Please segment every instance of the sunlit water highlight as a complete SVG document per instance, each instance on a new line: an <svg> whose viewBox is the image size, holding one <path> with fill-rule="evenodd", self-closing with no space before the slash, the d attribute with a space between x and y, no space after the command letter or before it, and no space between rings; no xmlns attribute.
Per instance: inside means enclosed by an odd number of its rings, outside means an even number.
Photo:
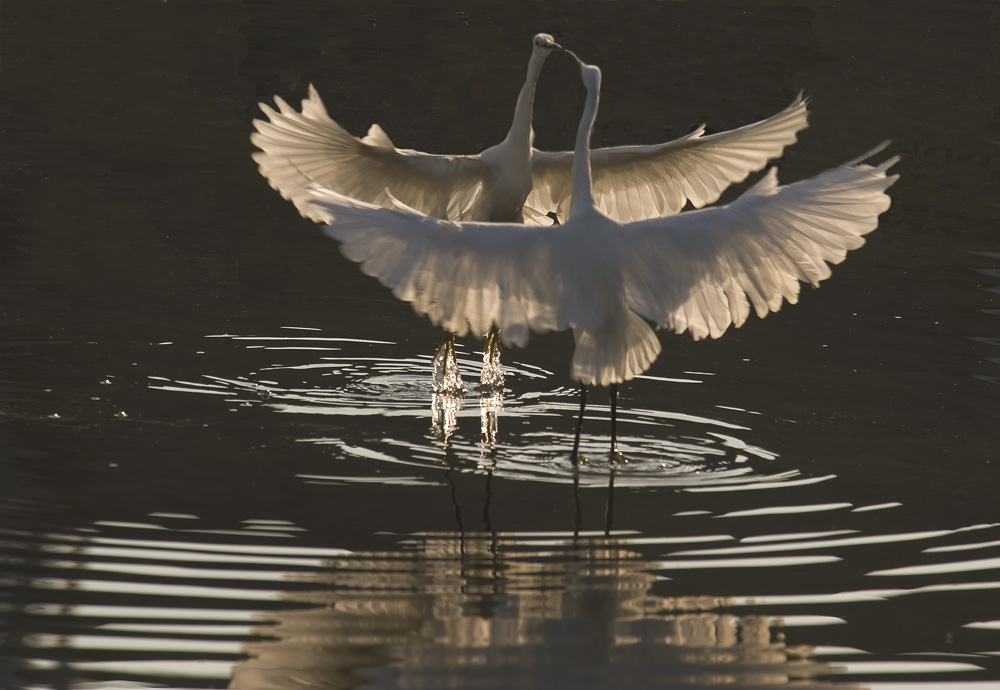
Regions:
<svg viewBox="0 0 1000 690"><path fill-rule="evenodd" d="M793 589L814 569L841 563L843 584L878 583L850 567L859 550L885 543L913 543L904 555L910 564L949 542L998 537L1000 524L924 533L881 534L867 530L862 516L853 535L756 533L741 540L724 531L709 534L698 520L687 534L648 535L625 531L606 536L589 532L443 532L372 536L379 550L356 551L294 544L297 525L286 523L291 544L255 541L253 527L205 540L214 530L192 518L155 518L143 524L97 526L65 532L3 531L1 546L9 584L21 590L20 604L0 607L10 629L27 631L8 639L7 651L20 661L5 672L23 688L126 687L100 684L101 679L128 679L129 687L239 688L243 689L369 687L606 687L772 686L888 688L909 678L940 678L944 688L991 688L982 675L1000 666L1000 622L959 614L952 623L978 635L947 654L920 648L887 653L868 629L873 624L886 630L892 600L910 596L960 598L969 587L1000 589L999 581L933 583L917 575L909 586L821 591L798 595L771 595L740 584L747 569L767 569L778 592ZM688 595L705 572L729 571L728 583ZM871 649L835 643L852 637L872 639ZM768 556L747 549L743 544L768 544Z"/></svg>
<svg viewBox="0 0 1000 690"><path fill-rule="evenodd" d="M719 418L637 406L620 408L621 463L606 454L607 406L595 405L586 418L585 463L577 467L569 460L577 391L548 385L552 374L506 354L506 389L478 391L479 353L458 352L468 391L462 395L434 394L429 356L406 356L395 343L326 336L322 331L296 331L294 335L222 336L166 346L191 350L190 369L167 376L146 366L148 393L166 401L266 420L270 439L285 433L312 458L307 471L292 456L283 468L302 488L330 494L382 484L451 497L454 529L371 535L364 551L346 549L292 521L247 517L236 524L204 524L198 515L159 506L144 520L104 519L82 529L53 532L5 531L0 550L7 585L18 594L0 606L10 638L11 677L27 688L95 688L107 679L137 687L331 688L362 684L366 687L681 687L725 684L735 687L908 687L989 688L1000 670L1000 606L965 606L967 594L1000 591L1000 527L991 523L916 529L886 528L885 516L923 508L899 501L843 495L836 475L778 468L777 453L754 444L754 426L771 424L768 415L719 404ZM491 481L544 486L577 502L575 531L504 531L491 525ZM662 498L662 532L638 532L614 521L615 494L656 488ZM946 636L916 643L899 630L922 625L919 605L899 608L900 602L928 603L948 617L931 626ZM583 529L580 513L599 499L603 529ZM643 386L686 386L704 380L705 371L683 379L650 378Z"/></svg>
<svg viewBox="0 0 1000 690"><path fill-rule="evenodd" d="M269 363L233 377L207 372L175 379L150 374L149 388L163 392L219 396L221 405L261 406L281 414L338 418L364 417L392 419L378 439L351 434L349 428L336 436L313 435L297 440L336 448L336 457L369 459L373 474L354 476L351 481L414 482L409 468L438 470L447 466L463 472L489 472L509 479L603 485L613 470L618 485L673 486L703 490L715 487L733 489L767 488L800 478L796 472L767 473L766 462L777 455L744 439L749 425L680 412L618 406L618 459L608 454L609 405L589 405L581 449L588 461L578 466L570 458L578 404L578 390L544 385L552 373L517 361L508 350L504 372L507 389L478 386L482 370L498 367L494 353L466 355L459 343L457 360L466 380L465 392L435 392L436 365L426 356L400 357L393 343L345 338L278 334L273 336L215 335L210 343L224 341L247 350L247 363L258 361L252 351L265 349ZM656 385L670 386L698 383L700 378L674 379L646 377ZM330 481L345 481L337 472L330 473ZM306 479L318 482L325 478L311 473ZM728 407L730 419L739 411ZM748 424L753 415L742 414Z"/></svg>

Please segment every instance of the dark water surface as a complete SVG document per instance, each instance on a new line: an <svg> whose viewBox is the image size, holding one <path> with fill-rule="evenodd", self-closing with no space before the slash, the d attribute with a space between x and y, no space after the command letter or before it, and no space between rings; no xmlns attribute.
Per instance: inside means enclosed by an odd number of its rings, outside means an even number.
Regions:
<svg viewBox="0 0 1000 690"><path fill-rule="evenodd" d="M1000 452L997 415L1000 378L1000 237L998 233L1000 9L995 2L683 2L395 3L136 0L132 2L3 3L0 66L0 688L675 688L702 687L1000 688ZM663 333L664 353L646 375L623 387L619 426L624 463L612 463L607 452L609 406L598 390L584 425L585 466L569 462L577 395L568 373L572 337L551 334L503 354L508 373L503 396L478 396L479 343L469 339L458 350L469 391L464 397L434 398L429 364L439 333L350 263L259 176L248 153L256 102L278 94L295 103L314 82L333 116L357 135L378 121L399 146L449 153L475 152L502 139L537 31L548 31L604 72L594 145L651 143L682 135L702 121L714 132L771 115L805 90L812 124L781 162L781 179L792 181L850 159L886 138L901 157L891 208L867 243L797 304L708 343ZM576 68L557 54L548 61L537 91L536 143L545 149L570 147L584 96Z"/></svg>

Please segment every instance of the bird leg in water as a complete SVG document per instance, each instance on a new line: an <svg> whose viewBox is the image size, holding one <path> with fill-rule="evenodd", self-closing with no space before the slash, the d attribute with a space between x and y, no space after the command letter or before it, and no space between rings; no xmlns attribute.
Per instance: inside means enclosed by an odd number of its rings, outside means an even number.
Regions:
<svg viewBox="0 0 1000 690"><path fill-rule="evenodd" d="M458 367L455 351L455 338L454 334L446 332L433 358L433 384L435 393L444 393L459 394L464 392L464 387Z"/></svg>
<svg viewBox="0 0 1000 690"><path fill-rule="evenodd" d="M581 457L579 453L579 448L581 432L586 402L586 387L581 385L580 409L573 448L572 457L574 464L579 464Z"/></svg>
<svg viewBox="0 0 1000 690"><path fill-rule="evenodd" d="M616 424L616 414L618 394L617 384L612 384L609 391L611 415L611 452L613 456L617 456L619 452L617 447Z"/></svg>
<svg viewBox="0 0 1000 690"><path fill-rule="evenodd" d="M504 370L500 362L502 347L499 334L499 330L495 325L491 325L485 341L480 387L480 392L487 391L503 390Z"/></svg>

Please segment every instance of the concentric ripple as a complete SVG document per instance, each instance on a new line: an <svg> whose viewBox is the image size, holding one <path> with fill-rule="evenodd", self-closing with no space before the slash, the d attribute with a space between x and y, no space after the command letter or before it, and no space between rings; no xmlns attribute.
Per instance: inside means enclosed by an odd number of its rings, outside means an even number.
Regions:
<svg viewBox="0 0 1000 690"><path fill-rule="evenodd" d="M575 465L570 457L578 409L578 390L548 385L553 373L505 356L506 390L480 393L476 384L482 367L482 353L459 348L458 357L468 391L463 395L438 395L432 389L430 356L400 356L401 346L389 342L325 336L296 328L295 335L252 336L230 335L208 336L207 347L225 344L228 353L243 352L235 359L246 364L245 373L233 376L210 373L173 378L149 375L149 388L175 393L209 394L238 407L263 407L281 415L336 420L337 435L318 434L295 439L333 449L337 458L368 460L372 472L351 478L356 481L374 477L377 468L379 481L392 482L395 473L403 483L413 481L412 468L438 470L444 466L467 472L484 472L519 480L605 485L609 471L614 470L619 485L660 485L686 487L767 484L797 480L797 473L762 473L753 467L774 458L775 454L744 439L751 429L747 424L678 412L620 405L618 412L618 456L609 455L610 407L606 404L589 405L580 447L587 462ZM708 374L694 373L688 378L641 377L642 386L683 386L701 383ZM722 405L727 418L749 422L752 414Z"/></svg>
<svg viewBox="0 0 1000 690"><path fill-rule="evenodd" d="M680 533L597 532L421 532L371 535L371 548L356 550L302 543L306 530L290 521L246 519L240 529L219 529L194 515L150 513L144 522L99 521L83 528L50 531L0 530L0 558L9 585L20 590L19 603L0 606L8 650L18 661L0 669L11 686L35 690L112 688L272 688L399 687L733 687L876 688L909 687L992 688L1000 643L997 605L974 611L961 607L965 592L1000 590L995 574L979 578L963 554L970 551L996 552L998 524L920 532L881 533L872 527L870 513L856 514L857 531L782 533L759 531L739 539L716 522L695 519ZM934 600L957 637L948 654L937 648L893 647L895 601ZM819 569L839 568L838 588L789 595ZM868 571L858 553L889 542L900 548L876 558L892 568ZM716 586L703 584L712 572L725 573ZM822 521L804 519L803 527L816 529ZM934 578L949 571L954 579Z"/></svg>

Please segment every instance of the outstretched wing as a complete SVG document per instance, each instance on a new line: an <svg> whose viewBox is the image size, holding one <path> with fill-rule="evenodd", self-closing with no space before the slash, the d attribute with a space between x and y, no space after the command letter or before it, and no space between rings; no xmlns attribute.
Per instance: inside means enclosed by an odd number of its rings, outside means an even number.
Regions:
<svg viewBox="0 0 1000 690"><path fill-rule="evenodd" d="M843 261L847 251L862 246L864 235L877 228L878 216L891 206L887 190L899 176L886 173L899 157L893 157L875 168L853 161L807 180L786 186L778 186L775 170L730 205L682 213L671 217L647 220L624 226L625 257L623 267L628 304L634 311L677 333L690 331L694 338L718 337L732 324L738 327L745 321L752 306L760 317L779 309L783 299L795 304L801 280L816 284L830 275L829 265Z"/></svg>
<svg viewBox="0 0 1000 690"><path fill-rule="evenodd" d="M714 202L729 184L741 181L750 173L762 168L768 160L780 156L785 147L795 142L797 133L807 126L806 100L800 94L792 104L772 117L734 130L703 136L704 125L683 138L653 146L630 146L596 149L591 153L594 198L599 209L621 223L676 214L689 202L696 208ZM532 192L525 203L525 222L547 225L546 213L555 212L561 220L566 218L571 196L571 152L548 152L536 151L533 160Z"/></svg>
<svg viewBox="0 0 1000 690"><path fill-rule="evenodd" d="M318 184L350 197L376 205L391 205L389 194L430 216L459 218L474 200L484 180L485 167L479 156L447 156L397 149L378 125L373 125L363 140L351 135L330 118L315 88L310 84L308 98L303 100L301 113L276 96L277 112L262 102L260 107L270 121L254 120L256 132L251 135L251 142L261 150L252 154L261 173L283 197L292 201L303 216L319 221L315 208L310 205L309 183Z"/></svg>
<svg viewBox="0 0 1000 690"><path fill-rule="evenodd" d="M429 217L399 205L395 208L379 208L317 186L311 186L315 214L328 224L323 232L340 241L344 256L361 264L362 270L390 288L396 297L411 304L417 313L428 316L433 323L459 335L486 333L492 323L499 327L504 344L526 345L530 331L562 330L568 327L569 299L559 275L560 258L565 255L566 233L563 227L535 228L517 224L460 223Z"/></svg>

